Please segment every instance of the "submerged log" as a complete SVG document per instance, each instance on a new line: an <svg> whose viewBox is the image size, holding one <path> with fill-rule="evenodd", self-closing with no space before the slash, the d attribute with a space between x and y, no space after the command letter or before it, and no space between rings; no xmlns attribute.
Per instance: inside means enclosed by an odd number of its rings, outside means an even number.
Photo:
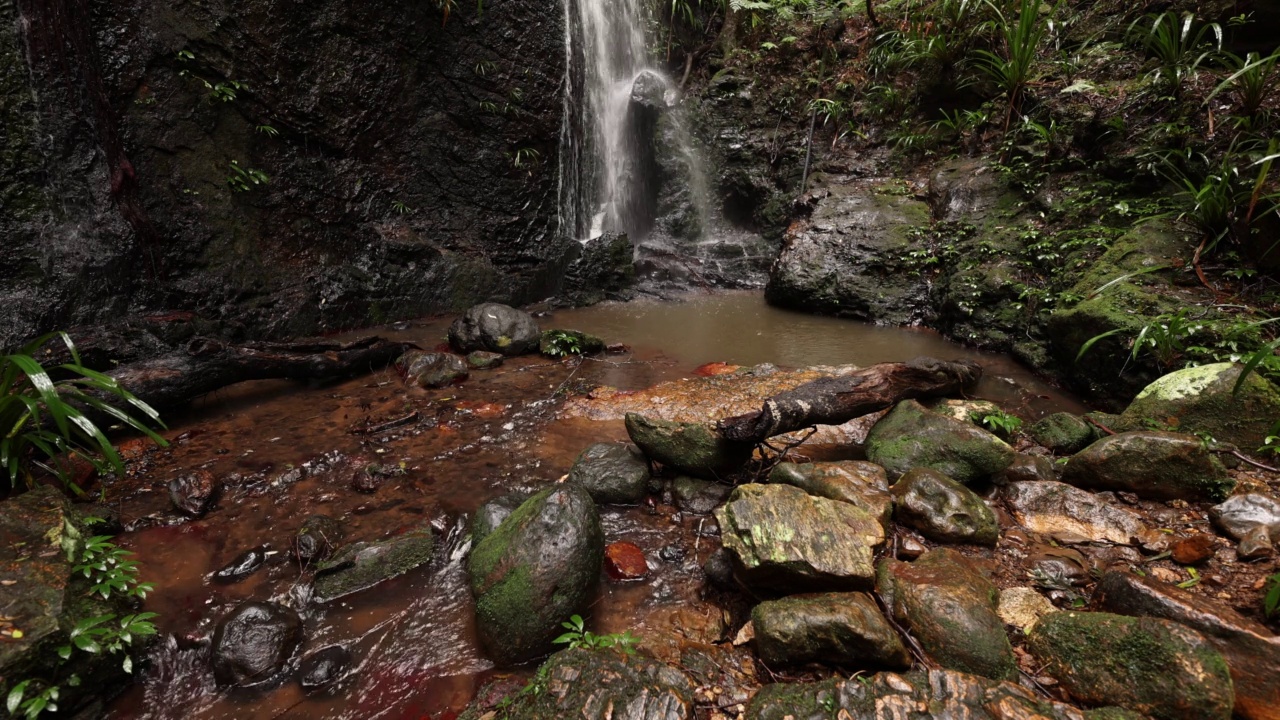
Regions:
<svg viewBox="0 0 1280 720"><path fill-rule="evenodd" d="M328 380L352 376L386 366L407 349L415 347L412 343L392 341L374 336L347 343L316 342L304 343L254 343L232 346L211 338L198 338L190 342L184 350L145 361L122 366L109 373L128 391L160 411L176 408L212 391L243 381L267 379Z"/></svg>
<svg viewBox="0 0 1280 720"><path fill-rule="evenodd" d="M720 420L716 428L724 439L737 442L761 442L770 437L820 424L837 425L867 414L888 408L905 399L951 395L976 382L982 375L981 366L971 361L950 362L922 356L905 363L882 363L845 375L814 380L766 400L761 410Z"/></svg>

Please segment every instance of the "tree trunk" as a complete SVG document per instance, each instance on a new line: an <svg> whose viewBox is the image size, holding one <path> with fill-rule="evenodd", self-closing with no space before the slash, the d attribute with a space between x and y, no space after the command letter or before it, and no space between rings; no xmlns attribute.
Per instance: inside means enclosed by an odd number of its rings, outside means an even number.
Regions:
<svg viewBox="0 0 1280 720"><path fill-rule="evenodd" d="M882 363L842 376L818 379L766 400L761 410L719 421L716 428L724 439L740 442L760 442L768 438L819 424L836 425L867 414L888 408L905 399L952 395L975 383L982 375L982 367L971 361L948 362L926 357L903 363Z"/></svg>

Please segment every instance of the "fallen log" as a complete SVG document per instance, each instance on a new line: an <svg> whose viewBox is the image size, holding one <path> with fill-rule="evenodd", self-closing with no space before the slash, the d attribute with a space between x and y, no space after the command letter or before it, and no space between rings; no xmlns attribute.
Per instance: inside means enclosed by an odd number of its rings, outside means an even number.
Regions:
<svg viewBox="0 0 1280 720"><path fill-rule="evenodd" d="M386 366L406 350L417 347L410 343L393 341L374 336L347 343L316 342L300 343L253 343L242 345L229 345L215 339L197 338L188 343L185 349L149 360L122 366L108 373L130 392L159 411L171 410L213 391L242 381L268 379L329 380L352 376Z"/></svg>
<svg viewBox="0 0 1280 720"><path fill-rule="evenodd" d="M846 375L815 380L765 400L761 410L720 420L715 427L721 436L728 441L758 443L771 437L816 425L837 425L867 414L888 408L905 399L953 395L976 382L983 372L978 364L965 360L950 362L924 356L904 363L880 363Z"/></svg>

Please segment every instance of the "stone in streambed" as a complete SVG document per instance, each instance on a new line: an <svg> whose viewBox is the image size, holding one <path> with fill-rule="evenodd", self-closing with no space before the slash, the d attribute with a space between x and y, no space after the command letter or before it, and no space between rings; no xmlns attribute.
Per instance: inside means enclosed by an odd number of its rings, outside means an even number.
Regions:
<svg viewBox="0 0 1280 720"><path fill-rule="evenodd" d="M930 550L911 564L891 559L880 562L877 577L877 590L895 619L917 638L925 651L943 667L972 673L995 679L1007 679L1015 676L1017 667L1003 623L998 613L998 591L967 558L948 548Z"/></svg>
<svg viewBox="0 0 1280 720"><path fill-rule="evenodd" d="M396 366L403 374L407 382L422 388L440 388L469 378L469 369L465 360L460 356L450 353L409 351L396 360Z"/></svg>
<svg viewBox="0 0 1280 720"><path fill-rule="evenodd" d="M1033 588L1027 587L1013 587L1000 591L998 613L1001 619L1007 624L1018 628L1025 633L1029 632L1040 618L1057 611L1056 607L1045 597Z"/></svg>
<svg viewBox="0 0 1280 720"><path fill-rule="evenodd" d="M845 461L841 462L795 463L786 462L780 463L769 473L768 482L792 485L812 495L850 503L865 510L887 527L893 513L893 501L889 494L887 475L883 468L873 463L862 461Z"/></svg>
<svg viewBox="0 0 1280 720"><path fill-rule="evenodd" d="M1255 493L1235 496L1210 509L1210 515L1216 525L1233 539L1240 540L1258 527L1264 527L1273 536L1280 536L1280 501L1270 496Z"/></svg>
<svg viewBox="0 0 1280 720"><path fill-rule="evenodd" d="M310 693L326 689L342 678L350 664L352 654L344 646L332 645L313 652L305 657L301 662L298 673L298 683L304 691Z"/></svg>
<svg viewBox="0 0 1280 720"><path fill-rule="evenodd" d="M241 580L260 569L263 565L267 557L268 547L264 545L253 548L242 553L225 566L212 574L212 579L217 582L224 583L234 583Z"/></svg>
<svg viewBox="0 0 1280 720"><path fill-rule="evenodd" d="M478 350L467 354L465 358L468 366L472 369L482 370L483 369L492 369L502 366L505 357L500 353Z"/></svg>
<svg viewBox="0 0 1280 720"><path fill-rule="evenodd" d="M376 542L356 542L342 548L330 558L317 566L313 592L315 598L321 602L328 602L371 587L427 563L431 560L434 543L433 532L429 522L424 522L398 535Z"/></svg>
<svg viewBox="0 0 1280 720"><path fill-rule="evenodd" d="M213 636L211 651L215 674L221 683L239 686L257 685L271 680L283 667L302 639L301 621L296 612L289 608L275 603L250 601L241 604L219 622Z"/></svg>
<svg viewBox="0 0 1280 720"><path fill-rule="evenodd" d="M908 400L900 403L874 426L868 435L866 449L868 459L885 468L891 478L896 478L915 467L926 467L943 473L957 481L965 484L1004 471L1013 460L1015 453L1009 445L992 434L968 422L957 420L927 410L915 400Z"/></svg>
<svg viewBox="0 0 1280 720"><path fill-rule="evenodd" d="M726 504L716 511L723 545L732 554L737 575L748 587L785 592L801 590L853 590L870 588L874 578L873 553L884 542L885 532L879 522L865 511L851 504L812 496L790 485L746 484L735 489Z"/></svg>
<svg viewBox="0 0 1280 720"><path fill-rule="evenodd" d="M298 560L305 564L322 560L328 557L345 535L345 529L340 522L326 515L316 514L307 518L295 536L293 542L293 551Z"/></svg>
<svg viewBox="0 0 1280 720"><path fill-rule="evenodd" d="M1052 481L1012 483L1001 489L1000 496L1019 524L1027 529L1065 544L1102 543L1128 545L1146 541L1155 536L1139 514L1088 492L1064 483Z"/></svg>
<svg viewBox="0 0 1280 720"><path fill-rule="evenodd" d="M1237 557L1242 560L1255 560L1270 557L1275 553L1274 542L1267 527L1260 525L1254 528L1241 538L1237 547Z"/></svg>
<svg viewBox="0 0 1280 720"><path fill-rule="evenodd" d="M957 542L993 546L998 542L999 528L994 513L981 498L964 486L939 472L928 468L915 468L903 475L890 491L895 503L894 517L901 523L918 530L927 537L939 542Z"/></svg>
<svg viewBox="0 0 1280 720"><path fill-rule="evenodd" d="M685 476L679 476L673 480L671 486L673 499L677 507L683 511L700 515L705 515L710 513L726 501L733 490L733 486L718 482Z"/></svg>
<svg viewBox="0 0 1280 720"><path fill-rule="evenodd" d="M1124 615L1159 617L1176 622L1200 633L1223 655L1230 670L1235 696L1234 715L1249 720L1280 720L1280 639L1260 624L1242 616L1230 607L1201 595L1195 595L1168 584L1122 572L1112 571L1102 577L1095 594L1102 610Z"/></svg>
<svg viewBox="0 0 1280 720"><path fill-rule="evenodd" d="M841 666L905 669L911 665L911 658L897 634L882 615L875 601L866 593L826 593L792 596L759 604L752 611L756 650L761 660L770 667L820 662Z"/></svg>
<svg viewBox="0 0 1280 720"><path fill-rule="evenodd" d="M1179 539L1174 543L1171 549L1172 560L1177 563L1183 565L1200 565L1213 557L1217 546L1212 535L1202 533Z"/></svg>
<svg viewBox="0 0 1280 720"><path fill-rule="evenodd" d="M472 546L476 546L529 498L529 494L516 492L497 497L487 502L477 509L470 526Z"/></svg>
<svg viewBox="0 0 1280 720"><path fill-rule="evenodd" d="M489 655L497 664L508 665L528 660L550 649L552 640L562 631L560 623L585 609L600 572L604 547L603 532L598 511L588 492L575 484L564 484L535 494L474 546L468 564L470 586L476 601L477 635Z"/></svg>
<svg viewBox="0 0 1280 720"><path fill-rule="evenodd" d="M499 303L483 303L472 307L452 323L449 329L449 342L456 351L464 353L481 350L499 353L507 357L529 354L537 351L541 333L533 317L525 312Z"/></svg>
<svg viewBox="0 0 1280 720"><path fill-rule="evenodd" d="M631 439L650 458L664 465L691 475L708 479L717 479L739 470L752 456L754 444L726 441L708 424L671 422L647 417L636 413L626 413L625 426Z"/></svg>
<svg viewBox="0 0 1280 720"><path fill-rule="evenodd" d="M618 443L596 443L583 450L570 470L568 480L585 488L597 504L637 504L646 497L650 475L648 463L639 449L633 445Z"/></svg>
<svg viewBox="0 0 1280 720"><path fill-rule="evenodd" d="M1256 373L1250 373L1237 394L1234 390L1242 369L1240 365L1229 363L1218 363L1183 369L1161 377L1141 391L1121 415L1119 424L1126 428L1141 428L1145 420L1152 419L1188 432L1197 431L1207 433L1220 442L1230 443L1251 449L1262 445L1280 411L1280 389Z"/></svg>
<svg viewBox="0 0 1280 720"><path fill-rule="evenodd" d="M1234 693L1228 667L1222 655L1199 633L1172 621L1148 617L1129 617L1107 613L1057 612L1040 619L1029 637L1028 646L1037 659L1046 664L1045 672L1060 681L1069 694L1088 704L1115 704L1164 720L1195 718L1227 720L1232 716Z"/></svg>
<svg viewBox="0 0 1280 720"><path fill-rule="evenodd" d="M649 569L644 552L635 544L627 542L615 542L605 547L605 569L610 578L617 580L639 580L647 576Z"/></svg>
<svg viewBox="0 0 1280 720"><path fill-rule="evenodd" d="M1084 488L1133 492L1143 498L1161 500L1222 501L1228 496L1235 483L1228 475L1224 467L1199 438L1175 433L1148 431L1122 433L1099 440L1068 460L1063 477L1065 482Z"/></svg>
<svg viewBox="0 0 1280 720"><path fill-rule="evenodd" d="M1063 412L1049 415L1033 424L1027 432L1033 440L1058 455L1070 455L1078 452L1094 442L1097 436L1095 428L1079 416Z"/></svg>
<svg viewBox="0 0 1280 720"><path fill-rule="evenodd" d="M222 488L222 483L209 471L201 469L174 479L168 485L169 498L176 508L189 517L196 518L202 517L214 504Z"/></svg>

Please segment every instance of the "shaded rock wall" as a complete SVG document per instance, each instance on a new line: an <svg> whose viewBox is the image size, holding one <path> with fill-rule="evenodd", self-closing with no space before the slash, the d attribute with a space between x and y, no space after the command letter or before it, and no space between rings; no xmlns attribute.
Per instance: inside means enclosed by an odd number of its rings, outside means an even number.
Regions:
<svg viewBox="0 0 1280 720"><path fill-rule="evenodd" d="M0 347L45 330L176 310L191 311L227 335L276 336L312 333L453 309L487 298L520 302L552 293L567 251L556 234L556 165L563 71L562 9L559 4L514 0L458 5L446 23L434 3L119 0L18 0L0 29ZM270 181L235 192L233 164L265 173Z"/></svg>

